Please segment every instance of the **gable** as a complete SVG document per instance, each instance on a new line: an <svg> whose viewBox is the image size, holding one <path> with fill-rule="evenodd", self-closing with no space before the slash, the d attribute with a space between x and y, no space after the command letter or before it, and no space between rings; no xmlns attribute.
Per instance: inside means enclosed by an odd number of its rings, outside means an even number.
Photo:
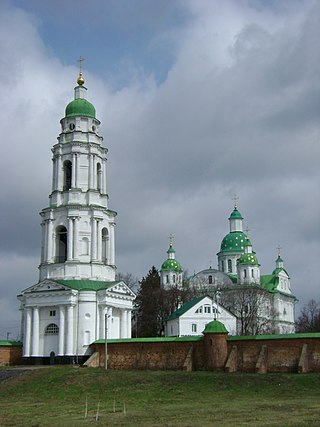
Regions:
<svg viewBox="0 0 320 427"><path fill-rule="evenodd" d="M43 292L62 291L69 291L71 290L67 287L57 282L52 280L46 279L22 291L22 294L26 294L36 292Z"/></svg>
<svg viewBox="0 0 320 427"><path fill-rule="evenodd" d="M134 292L122 281L118 282L117 282L112 286L111 286L107 289L106 290L107 293L110 293L124 295L128 296L132 298L136 298L136 296Z"/></svg>

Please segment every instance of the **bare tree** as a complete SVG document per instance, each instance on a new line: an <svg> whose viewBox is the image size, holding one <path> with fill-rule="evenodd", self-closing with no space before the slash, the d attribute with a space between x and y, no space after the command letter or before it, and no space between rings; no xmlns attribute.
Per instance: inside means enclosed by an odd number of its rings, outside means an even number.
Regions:
<svg viewBox="0 0 320 427"><path fill-rule="evenodd" d="M275 322L277 315L276 311L272 307L272 295L264 289L254 285L243 286L236 285L232 287L225 287L220 289L220 299L221 305L234 314L237 318L237 331L238 335L256 335L266 333L274 333L275 329Z"/></svg>
<svg viewBox="0 0 320 427"><path fill-rule="evenodd" d="M301 313L296 323L297 332L320 332L320 303L313 299L312 299L302 308Z"/></svg>

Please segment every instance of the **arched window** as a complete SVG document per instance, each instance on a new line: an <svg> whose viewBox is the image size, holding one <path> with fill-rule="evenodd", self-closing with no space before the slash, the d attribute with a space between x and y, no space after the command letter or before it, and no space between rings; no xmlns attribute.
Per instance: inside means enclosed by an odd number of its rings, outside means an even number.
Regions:
<svg viewBox="0 0 320 427"><path fill-rule="evenodd" d="M232 273L232 260L230 259L229 258L227 262L228 264L228 272L231 273Z"/></svg>
<svg viewBox="0 0 320 427"><path fill-rule="evenodd" d="M108 230L106 227L102 229L102 261L106 263L108 262Z"/></svg>
<svg viewBox="0 0 320 427"><path fill-rule="evenodd" d="M251 269L251 275L253 279L254 277L254 269Z"/></svg>
<svg viewBox="0 0 320 427"><path fill-rule="evenodd" d="M212 276L213 275L209 275L208 280L209 280L209 284L212 284L213 283Z"/></svg>
<svg viewBox="0 0 320 427"><path fill-rule="evenodd" d="M59 328L56 324L52 323L53 324L50 324L46 327L45 332L46 335L55 335L59 333Z"/></svg>
<svg viewBox="0 0 320 427"><path fill-rule="evenodd" d="M63 263L66 261L67 257L67 228L61 225L56 228L56 262L59 263Z"/></svg>
<svg viewBox="0 0 320 427"><path fill-rule="evenodd" d="M177 282L176 281L176 276L177 275L173 274L173 283Z"/></svg>
<svg viewBox="0 0 320 427"><path fill-rule="evenodd" d="M222 260L221 263L221 269L223 273L224 271L224 260Z"/></svg>
<svg viewBox="0 0 320 427"><path fill-rule="evenodd" d="M64 177L63 191L69 191L67 190L71 189L72 170L72 165L71 161L68 160L63 163Z"/></svg>
<svg viewBox="0 0 320 427"><path fill-rule="evenodd" d="M244 278L248 277L247 276L247 273L245 268L243 272L244 274Z"/></svg>
<svg viewBox="0 0 320 427"><path fill-rule="evenodd" d="M101 191L102 187L102 173L101 164L99 163L97 163L97 190Z"/></svg>
<svg viewBox="0 0 320 427"><path fill-rule="evenodd" d="M89 255L89 239L87 237L83 237L82 242L82 254L85 255Z"/></svg>

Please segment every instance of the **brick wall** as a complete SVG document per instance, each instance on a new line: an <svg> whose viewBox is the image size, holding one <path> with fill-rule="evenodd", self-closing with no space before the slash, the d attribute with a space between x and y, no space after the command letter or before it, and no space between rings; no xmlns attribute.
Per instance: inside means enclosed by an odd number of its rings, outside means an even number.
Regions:
<svg viewBox="0 0 320 427"><path fill-rule="evenodd" d="M232 337L226 340L227 347L212 337L214 345L205 345L205 340L193 341L173 341L145 342L137 340L122 342L114 342L108 343L108 368L113 369L187 370L216 370L223 369L229 372L313 372L320 371L320 333L319 337L301 338L297 337L285 338L277 338L249 337L243 338ZM105 360L105 349L103 342L92 345L95 353L95 358L99 360L99 366L104 366ZM221 359L218 354L220 348L223 349L225 364L221 368ZM219 360L219 366L215 366L215 360Z"/></svg>
<svg viewBox="0 0 320 427"><path fill-rule="evenodd" d="M0 343L0 366L12 365L21 364L22 352L22 346L18 344L19 345L1 345Z"/></svg>

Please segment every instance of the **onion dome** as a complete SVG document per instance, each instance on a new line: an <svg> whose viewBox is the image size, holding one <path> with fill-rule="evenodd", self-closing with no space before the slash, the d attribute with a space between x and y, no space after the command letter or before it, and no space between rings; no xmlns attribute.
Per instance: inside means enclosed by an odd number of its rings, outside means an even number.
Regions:
<svg viewBox="0 0 320 427"><path fill-rule="evenodd" d="M243 218L241 214L238 210L236 206L235 206L233 211L230 215L229 220L232 219L238 219L242 220Z"/></svg>
<svg viewBox="0 0 320 427"><path fill-rule="evenodd" d="M167 249L168 259L165 261L164 261L161 267L161 271L170 271L181 272L182 270L180 263L175 259L175 251L172 245L172 243L171 242L168 251Z"/></svg>
<svg viewBox="0 0 320 427"><path fill-rule="evenodd" d="M244 250L244 244L246 241L247 237L245 233L241 231L233 231L235 232L231 232L224 237L221 244L220 251L223 252L243 252Z"/></svg>
<svg viewBox="0 0 320 427"><path fill-rule="evenodd" d="M81 116L95 118L96 116L96 112L94 106L84 98L77 98L70 102L67 106L65 112L65 117L70 117Z"/></svg>
<svg viewBox="0 0 320 427"><path fill-rule="evenodd" d="M247 265L259 265L258 260L255 254L253 253L245 253L239 258L238 263L238 264Z"/></svg>
<svg viewBox="0 0 320 427"><path fill-rule="evenodd" d="M228 334L228 332L225 326L222 322L215 320L207 324L203 332L203 334L209 333L214 334Z"/></svg>

